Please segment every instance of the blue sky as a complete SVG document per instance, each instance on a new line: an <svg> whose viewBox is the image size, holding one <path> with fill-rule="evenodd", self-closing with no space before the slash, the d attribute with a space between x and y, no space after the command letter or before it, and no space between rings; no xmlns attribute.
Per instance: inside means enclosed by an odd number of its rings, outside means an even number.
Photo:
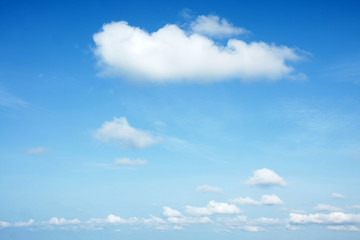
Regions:
<svg viewBox="0 0 360 240"><path fill-rule="evenodd" d="M196 1L86 1L5 1L0 1L0 239L176 239L358 239L360 235L360 137L360 30L359 3L355 1Z"/></svg>

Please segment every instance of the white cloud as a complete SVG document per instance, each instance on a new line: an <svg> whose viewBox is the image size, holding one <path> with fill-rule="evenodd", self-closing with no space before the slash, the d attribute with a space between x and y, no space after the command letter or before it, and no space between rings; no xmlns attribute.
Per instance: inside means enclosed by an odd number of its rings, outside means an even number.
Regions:
<svg viewBox="0 0 360 240"><path fill-rule="evenodd" d="M99 218L92 218L86 222L89 224L94 225L100 225L113 224L113 225L134 223L138 221L138 220L136 217L127 219L122 218L113 214L109 214L105 219Z"/></svg>
<svg viewBox="0 0 360 240"><path fill-rule="evenodd" d="M14 226L17 227L27 227L32 225L36 222L32 219L30 219L26 222L18 222L14 223Z"/></svg>
<svg viewBox="0 0 360 240"><path fill-rule="evenodd" d="M149 217L151 218L143 219L143 223L148 226L157 226L162 225L166 223L165 220L164 220L161 218L153 216Z"/></svg>
<svg viewBox="0 0 360 240"><path fill-rule="evenodd" d="M277 195L273 194L271 195L263 195L261 198L260 203L263 205L282 205L283 203L283 202Z"/></svg>
<svg viewBox="0 0 360 240"><path fill-rule="evenodd" d="M79 219L75 218L76 219L69 219L53 217L47 222L47 224L54 225L66 225L79 224L81 223Z"/></svg>
<svg viewBox="0 0 360 240"><path fill-rule="evenodd" d="M360 228L359 228L355 226L347 226L342 225L338 226L328 226L327 228L328 230L341 231L360 231Z"/></svg>
<svg viewBox="0 0 360 240"><path fill-rule="evenodd" d="M322 204L318 204L314 209L314 211L322 211L335 212L339 212L343 210L340 208L335 207L330 205Z"/></svg>
<svg viewBox="0 0 360 240"><path fill-rule="evenodd" d="M146 162L148 161L139 159L133 160L132 160L128 158L123 158L119 159L116 159L115 162L116 165L144 165L148 163Z"/></svg>
<svg viewBox="0 0 360 240"><path fill-rule="evenodd" d="M247 197L243 198L244 197L240 197L235 199L230 199L230 202L237 204L244 205L282 205L283 203L283 202L277 195L273 194L271 195L264 195L262 196L260 201L257 201L251 198Z"/></svg>
<svg viewBox="0 0 360 240"><path fill-rule="evenodd" d="M191 224L206 223L210 223L211 221L211 219L207 217L202 217L198 218L188 217L183 216L181 217L170 217L168 218L168 222L176 224L181 224L179 225L186 224Z"/></svg>
<svg viewBox="0 0 360 240"><path fill-rule="evenodd" d="M241 197L234 199L230 199L230 202L237 204L244 205L260 205L260 202L253 199L249 197Z"/></svg>
<svg viewBox="0 0 360 240"><path fill-rule="evenodd" d="M338 193L332 193L332 197L335 198L340 199L344 199L346 198L342 195Z"/></svg>
<svg viewBox="0 0 360 240"><path fill-rule="evenodd" d="M163 215L167 217L178 217L182 215L179 211L176 210L166 206L163 206Z"/></svg>
<svg viewBox="0 0 360 240"><path fill-rule="evenodd" d="M42 147L38 147L36 148L32 148L27 150L26 153L29 155L42 155L46 153L46 150Z"/></svg>
<svg viewBox="0 0 360 240"><path fill-rule="evenodd" d="M261 217L262 218L258 218L251 221L252 224L257 225L273 225L281 223L281 220L277 218L273 218Z"/></svg>
<svg viewBox="0 0 360 240"><path fill-rule="evenodd" d="M360 214L348 214L341 212L331 212L333 213L325 214L308 214L310 215L302 214L290 213L290 221L291 223L300 224L311 224L309 223L318 224L343 224L360 223Z"/></svg>
<svg viewBox="0 0 360 240"><path fill-rule="evenodd" d="M257 226L239 226L235 227L232 228L234 228L245 231L252 232L256 232L263 231L264 229L264 228Z"/></svg>
<svg viewBox="0 0 360 240"><path fill-rule="evenodd" d="M235 214L240 212L240 208L239 210L236 205L220 202L210 201L207 205L206 207L200 207L186 206L186 211L188 214L195 215L203 215L222 214Z"/></svg>
<svg viewBox="0 0 360 240"><path fill-rule="evenodd" d="M8 222L2 221L0 219L0 228L6 228L11 226L12 225Z"/></svg>
<svg viewBox="0 0 360 240"><path fill-rule="evenodd" d="M107 121L102 124L101 128L94 131L93 135L95 138L105 142L113 141L119 143L126 148L144 148L151 145L161 141L161 137L155 137L150 133L145 131L139 130L129 125L128 120L124 117L116 118L116 117L111 121Z"/></svg>
<svg viewBox="0 0 360 240"><path fill-rule="evenodd" d="M20 98L15 96L7 91L6 89L1 86L0 87L0 107L10 107L8 108L24 107L28 105L28 103L27 102Z"/></svg>
<svg viewBox="0 0 360 240"><path fill-rule="evenodd" d="M202 185L203 186L199 186L195 189L199 192L206 192L221 193L222 191L222 189L216 186Z"/></svg>
<svg viewBox="0 0 360 240"><path fill-rule="evenodd" d="M228 23L226 19L221 19L217 16L213 15L206 16L202 15L198 16L196 20L190 24L191 29L196 33L207 36L216 37L227 37L229 36L243 34L247 32L244 28L234 27L232 24Z"/></svg>
<svg viewBox="0 0 360 240"><path fill-rule="evenodd" d="M353 205L352 208L358 210L360 210L360 205Z"/></svg>
<svg viewBox="0 0 360 240"><path fill-rule="evenodd" d="M284 179L278 175L272 170L265 168L261 169L259 169L255 171L254 171L253 175L250 179L246 181L246 184L250 185L267 186L275 185L282 186L287 186L286 180L285 182Z"/></svg>
<svg viewBox="0 0 360 240"><path fill-rule="evenodd" d="M99 65L103 67L103 75L113 75L127 76L138 81L165 82L191 81L204 83L227 80L234 78L249 81L263 79L274 80L290 76L293 72L293 68L286 63L290 61L300 60L294 49L284 46L278 46L261 42L255 42L247 43L241 40L229 39L225 46L219 46L209 38L198 33L188 34L177 26L169 24L155 32L149 33L137 27L130 26L126 21L106 23L100 32L94 34L93 38L96 45L94 51L99 61ZM212 32L224 33L224 21L217 30L213 27ZM228 28L228 32L240 31L238 28ZM204 26L195 23L194 27Z"/></svg>
<svg viewBox="0 0 360 240"><path fill-rule="evenodd" d="M181 226L177 225L176 225L171 229L181 231L185 229Z"/></svg>

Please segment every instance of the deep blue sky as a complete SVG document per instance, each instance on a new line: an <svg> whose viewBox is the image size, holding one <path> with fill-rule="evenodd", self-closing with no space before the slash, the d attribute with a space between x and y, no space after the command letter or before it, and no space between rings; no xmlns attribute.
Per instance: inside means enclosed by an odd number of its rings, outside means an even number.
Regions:
<svg viewBox="0 0 360 240"><path fill-rule="evenodd" d="M148 1L2 1L0 8L0 239L170 239L268 239L358 239L360 235L360 179L358 175L360 167L360 4L356 1ZM284 60L281 65L294 70L271 80L268 72L262 73L269 61L250 71L256 78L247 78L240 74L248 69L236 64L233 70L240 75L228 75L226 63L216 81L205 75L212 67L203 71L194 59L211 50L225 48L228 39L237 39L249 44L263 42L265 46L278 50L283 46L300 58L294 62L278 53L264 52ZM184 65L177 81L176 68L166 77L155 78L153 74L168 70L146 71L148 64L180 59L175 47L158 54L168 42L153 38L130 38L144 46L155 42L161 47L150 55L118 40L126 33L102 29L103 25L114 26L121 21L128 22L129 29L139 28L149 33L160 30L173 37L164 25L175 24L188 37L193 34L214 42L213 46L197 54L185 53L191 65ZM234 28L245 28L247 33L217 38L190 30L200 15L209 20L213 15L225 20ZM94 39L95 33L119 41L112 45L105 41L101 44ZM269 170L263 184L248 180ZM100 45L110 46L109 55L119 62L108 60ZM261 197L274 195L282 202L267 203ZM191 77L192 65L201 76ZM245 60L257 64L252 55L248 54ZM105 74L108 68L116 69L115 75ZM222 205L221 209L212 206L211 201ZM134 72L144 71L143 75L134 77ZM169 207L174 211L168 214L163 207ZM244 203L244 198L251 198L253 203ZM110 131L106 132L106 124L111 124ZM335 214L336 222L328 220ZM184 41L179 39L179 50ZM224 62L215 59L220 66ZM206 57L200 60L207 64Z"/></svg>

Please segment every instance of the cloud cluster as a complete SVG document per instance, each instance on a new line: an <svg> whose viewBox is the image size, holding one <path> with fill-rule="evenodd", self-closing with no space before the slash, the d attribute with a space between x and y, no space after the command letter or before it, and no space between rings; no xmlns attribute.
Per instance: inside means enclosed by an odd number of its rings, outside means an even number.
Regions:
<svg viewBox="0 0 360 240"><path fill-rule="evenodd" d="M250 185L265 186L277 185L278 186L287 186L287 182L281 177L272 170L270 169L265 168L261 169L255 170L252 177L246 181L246 184Z"/></svg>
<svg viewBox="0 0 360 240"><path fill-rule="evenodd" d="M331 212L333 213L325 214L307 214L309 215L304 214L290 213L290 214L289 218L291 223L298 224L349 224L360 223L360 214L349 214L341 212Z"/></svg>
<svg viewBox="0 0 360 240"><path fill-rule="evenodd" d="M233 203L243 205L282 205L283 203L283 202L277 195L273 194L271 195L263 195L260 200L261 201L257 201L249 197L241 197L234 199L229 200Z"/></svg>
<svg viewBox="0 0 360 240"><path fill-rule="evenodd" d="M161 141L161 137L154 137L150 132L140 130L130 126L126 118L125 117L115 118L111 121L107 121L103 123L101 127L93 132L93 135L95 138L104 142L112 142L119 143L125 148L144 148Z"/></svg>
<svg viewBox="0 0 360 240"><path fill-rule="evenodd" d="M206 83L217 81L222 81L234 78L249 81L263 79L274 80L290 76L293 72L293 68L288 65L288 61L295 61L300 59L295 50L285 46L278 46L261 42L253 42L249 43L236 39L229 39L224 46L219 45L205 35L218 36L231 35L243 33L244 29L234 27L225 20L215 16L200 16L190 25L194 33L188 33L176 25L168 24L155 32L149 33L138 27L134 27L123 21L104 24L102 30L94 35L95 48L94 52L98 59L99 65L103 67L102 75L113 75L127 76L138 81L167 82L189 81Z"/></svg>
<svg viewBox="0 0 360 240"><path fill-rule="evenodd" d="M210 201L207 205L206 207L200 207L186 206L186 212L191 215L203 215L222 214L236 214L240 212L240 208L239 210L236 205L220 202Z"/></svg>

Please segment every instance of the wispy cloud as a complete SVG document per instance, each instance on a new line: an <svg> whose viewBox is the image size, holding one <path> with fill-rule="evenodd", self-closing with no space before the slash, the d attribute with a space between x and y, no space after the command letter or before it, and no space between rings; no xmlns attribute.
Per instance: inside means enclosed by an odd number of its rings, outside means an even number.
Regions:
<svg viewBox="0 0 360 240"><path fill-rule="evenodd" d="M30 155L42 155L46 153L46 152L45 148L41 147L37 147L35 148L31 148L26 151L27 154Z"/></svg>
<svg viewBox="0 0 360 240"><path fill-rule="evenodd" d="M138 159L133 160L128 158L118 158L120 159L116 159L114 163L117 165L126 165L130 166L139 165L146 165L147 163L147 161L146 160Z"/></svg>
<svg viewBox="0 0 360 240"><path fill-rule="evenodd" d="M235 199L231 199L230 202L237 204L244 205L282 205L283 203L283 202L277 195L273 194L271 195L263 195L260 200L261 201L257 201L249 197L240 197Z"/></svg>
<svg viewBox="0 0 360 240"><path fill-rule="evenodd" d="M14 95L9 92L4 88L0 86L0 107L6 107L10 108L19 107L24 107L28 105L28 102Z"/></svg>
<svg viewBox="0 0 360 240"><path fill-rule="evenodd" d="M199 192L207 192L218 193L222 193L222 189L220 187L214 186L204 185L200 185L202 186L199 186L195 189Z"/></svg>

